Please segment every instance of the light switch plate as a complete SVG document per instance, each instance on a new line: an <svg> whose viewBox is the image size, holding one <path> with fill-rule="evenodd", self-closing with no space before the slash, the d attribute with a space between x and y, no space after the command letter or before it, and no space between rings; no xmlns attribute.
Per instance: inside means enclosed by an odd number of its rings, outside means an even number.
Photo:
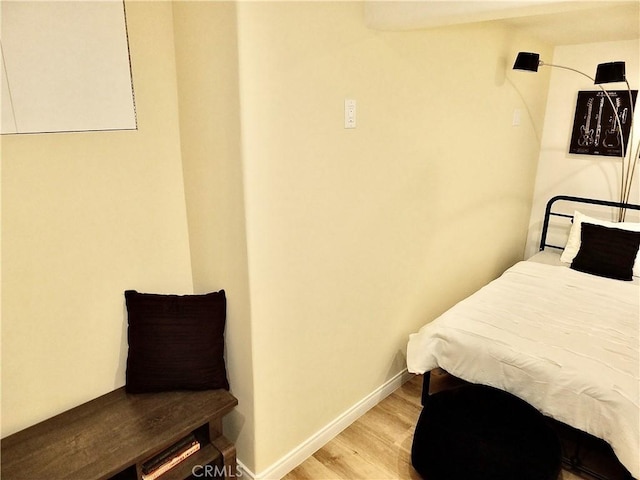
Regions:
<svg viewBox="0 0 640 480"><path fill-rule="evenodd" d="M356 100L352 99L345 99L344 104L344 129L351 129L356 128Z"/></svg>

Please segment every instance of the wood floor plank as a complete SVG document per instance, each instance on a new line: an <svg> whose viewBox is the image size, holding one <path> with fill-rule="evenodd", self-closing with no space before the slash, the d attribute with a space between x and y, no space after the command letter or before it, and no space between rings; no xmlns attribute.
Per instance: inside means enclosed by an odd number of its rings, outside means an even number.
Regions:
<svg viewBox="0 0 640 480"><path fill-rule="evenodd" d="M385 470L381 470L380 466L372 464L347 442L342 441L339 437L336 440L331 442L314 454L315 458L320 461L337 476L333 478L339 478L347 480L367 480L373 478L393 478L393 473Z"/></svg>
<svg viewBox="0 0 640 480"><path fill-rule="evenodd" d="M393 416L403 423L407 423L411 426L415 425L419 417L422 407L411 402L399 395L393 394L376 406L381 410Z"/></svg>
<svg viewBox="0 0 640 480"><path fill-rule="evenodd" d="M364 421L359 419L339 435L341 439L348 442L355 449L367 460L385 470L397 472L399 470L406 471L411 464L410 459L404 451L400 451L390 442L385 439L385 435L380 434L376 429Z"/></svg>
<svg viewBox="0 0 640 480"><path fill-rule="evenodd" d="M375 436L384 442L393 445L398 439L403 437L406 433L412 427L413 423L403 418L399 415L395 415L390 409L385 409L383 406L379 405L370 410L358 420L371 430L371 434Z"/></svg>
<svg viewBox="0 0 640 480"><path fill-rule="evenodd" d="M329 479L338 478L333 470L329 469L322 461L318 460L315 456L311 456L300 465L284 477L288 480L310 480Z"/></svg>

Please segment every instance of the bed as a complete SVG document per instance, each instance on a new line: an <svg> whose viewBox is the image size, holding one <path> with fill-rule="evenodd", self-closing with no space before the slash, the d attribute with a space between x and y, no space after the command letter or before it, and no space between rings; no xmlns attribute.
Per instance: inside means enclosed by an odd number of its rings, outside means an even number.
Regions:
<svg viewBox="0 0 640 480"><path fill-rule="evenodd" d="M578 208L601 208L603 213L611 215L612 207L640 210L640 206L568 196L551 198L546 209L539 252L530 259L516 264L499 277L410 336L407 349L408 371L424 375L427 383L430 371L438 367L463 380L496 387L520 397L549 417L608 442L622 464L636 479L640 478L640 360L639 353L640 297L640 258L636 259L640 237L640 223L627 222L620 224L582 213ZM569 235L563 248L553 244L547 238L557 229L554 223L565 221Z"/></svg>

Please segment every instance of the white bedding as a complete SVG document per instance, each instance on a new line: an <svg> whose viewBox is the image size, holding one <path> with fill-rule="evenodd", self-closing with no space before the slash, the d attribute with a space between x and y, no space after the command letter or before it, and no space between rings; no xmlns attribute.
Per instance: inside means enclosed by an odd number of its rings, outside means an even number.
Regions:
<svg viewBox="0 0 640 480"><path fill-rule="evenodd" d="M578 272L565 267L527 261L516 264L496 280L461 302L411 336L408 345L407 362L410 373L422 374L438 366L458 377L474 383L490 385L512 393L538 408L544 414L608 441L619 459L636 478L640 478L640 417L639 406L640 384L639 332L640 316L640 289L637 284L603 278Z"/></svg>

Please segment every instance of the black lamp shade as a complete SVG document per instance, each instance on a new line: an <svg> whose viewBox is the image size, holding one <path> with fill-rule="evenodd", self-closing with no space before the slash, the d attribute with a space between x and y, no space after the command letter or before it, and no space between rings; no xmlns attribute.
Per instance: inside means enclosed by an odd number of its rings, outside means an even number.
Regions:
<svg viewBox="0 0 640 480"><path fill-rule="evenodd" d="M594 84L618 82L623 82L626 80L625 71L625 61L615 61L617 62L600 63L597 67Z"/></svg>
<svg viewBox="0 0 640 480"><path fill-rule="evenodd" d="M539 62L539 54L530 52L519 52L513 66L513 70L522 70L534 72L538 72Z"/></svg>

